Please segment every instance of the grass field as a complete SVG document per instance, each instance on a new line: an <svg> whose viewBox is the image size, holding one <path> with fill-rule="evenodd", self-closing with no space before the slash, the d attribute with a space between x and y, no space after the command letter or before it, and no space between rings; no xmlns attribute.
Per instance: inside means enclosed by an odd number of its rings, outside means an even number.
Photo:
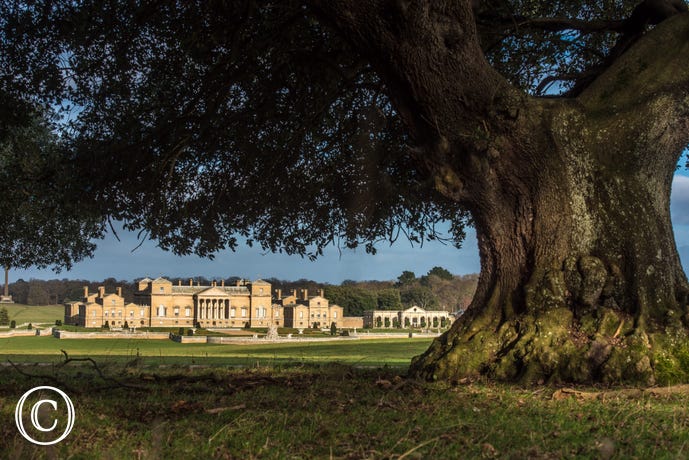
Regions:
<svg viewBox="0 0 689 460"><path fill-rule="evenodd" d="M15 320L17 324L32 323L32 324L45 323L54 324L56 320L64 320L64 307L60 305L42 306L30 306L18 304L2 304L0 307L4 307L7 308L10 320Z"/></svg>
<svg viewBox="0 0 689 460"><path fill-rule="evenodd" d="M393 369L361 369L338 365L305 366L235 370L222 368L188 370L177 366L158 369L131 366L107 369L102 376L88 366L28 367L0 372L0 407L1 458L159 459L168 458L205 459L458 459L489 458L522 459L680 459L689 457L689 395L684 387L673 391L599 391L592 389L571 393L547 386L524 388L478 382L466 385L431 384L409 379ZM56 446L40 447L23 440L13 422L16 402L25 391L42 383L59 387L69 394L76 408L76 422L70 435ZM51 413L49 423L59 415Z"/></svg>
<svg viewBox="0 0 689 460"><path fill-rule="evenodd" d="M86 339L61 340L35 336L0 339L0 355L5 363L10 359L19 365L5 365L0 373L0 448L0 458L52 459L57 458L148 460L167 458L208 459L467 459L482 458L529 459L689 459L689 386L648 389L588 388L565 389L552 386L519 387L478 381L465 384L427 383L404 376L410 359L427 348L431 339L408 338L241 345L181 344L166 340ZM50 385L66 391L74 402L77 420L70 435L56 446L41 447L24 440L14 423L15 405L24 392L39 385ZM64 362L63 349L72 358L90 358L94 361ZM63 414L50 413L46 427ZM34 432L35 437L52 435Z"/></svg>
<svg viewBox="0 0 689 460"><path fill-rule="evenodd" d="M50 336L38 337L25 337L0 338L0 355L14 362L60 362L64 357L61 350L65 350L70 357L93 357L103 362L122 363L136 359L145 364L179 364L184 365L197 364L243 366L254 367L293 363L337 363L364 366L386 366L407 367L412 356L425 352L431 342L428 338L413 338L357 340L353 339L328 342L298 342L274 344L261 343L242 345L220 344L182 344L166 340L120 339L56 339Z"/></svg>

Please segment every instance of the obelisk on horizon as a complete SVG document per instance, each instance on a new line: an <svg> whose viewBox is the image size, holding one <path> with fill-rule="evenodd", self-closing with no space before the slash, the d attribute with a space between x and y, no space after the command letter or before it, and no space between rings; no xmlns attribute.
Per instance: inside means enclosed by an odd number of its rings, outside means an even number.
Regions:
<svg viewBox="0 0 689 460"><path fill-rule="evenodd" d="M12 296L9 295L9 267L5 267L5 278L4 291L2 296L0 296L0 303L14 303L12 299Z"/></svg>

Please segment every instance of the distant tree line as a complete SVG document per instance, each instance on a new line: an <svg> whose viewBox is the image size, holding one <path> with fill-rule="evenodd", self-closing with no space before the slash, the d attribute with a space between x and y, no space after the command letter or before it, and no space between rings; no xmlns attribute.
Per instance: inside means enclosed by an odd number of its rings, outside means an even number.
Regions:
<svg viewBox="0 0 689 460"><path fill-rule="evenodd" d="M346 281L339 286L326 286L325 295L330 301L343 307L345 315L354 316L361 316L365 310L379 309L384 310L394 310L405 309L415 305L425 309L436 309L448 311L454 311L463 310L467 308L473 296L479 276L474 274L460 276L452 274L442 267L434 267L425 275L418 277L412 271L404 271L398 278L396 282L366 281L360 282Z"/></svg>
<svg viewBox="0 0 689 460"><path fill-rule="evenodd" d="M396 310L404 309L415 305L427 309L437 309L449 311L464 310L469 305L477 283L478 275L454 275L442 267L434 267L426 274L418 277L412 271L403 271L396 281L358 281L346 280L340 285L325 284L305 279L290 281L273 278L265 279L272 284L274 291L280 289L285 296L295 289L300 294L302 289L307 289L310 295L315 295L322 289L326 298L332 303L342 306L346 316L361 316L366 309ZM30 305L42 305L59 304L72 300L80 300L83 296L83 287L88 286L91 293L97 292L99 287L104 286L107 293L115 292L117 286L121 288L126 301L133 301L133 294L137 290L136 281L127 281L108 278L102 281L70 280L66 279L44 280L31 279L27 281L20 279L10 284L9 289L14 301L18 303ZM209 285L214 281L224 281L226 285L233 285L242 278L235 276L227 278L192 277L194 284ZM188 285L190 278L166 277L175 284Z"/></svg>

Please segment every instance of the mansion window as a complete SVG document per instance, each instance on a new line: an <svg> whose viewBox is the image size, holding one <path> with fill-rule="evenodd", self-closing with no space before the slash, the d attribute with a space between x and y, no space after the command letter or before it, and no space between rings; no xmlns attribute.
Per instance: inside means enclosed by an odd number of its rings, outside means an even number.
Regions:
<svg viewBox="0 0 689 460"><path fill-rule="evenodd" d="M231 308L230 311L230 317L232 318L236 317L236 308Z"/></svg>
<svg viewBox="0 0 689 460"><path fill-rule="evenodd" d="M161 304L158 308L158 316L161 317L165 316L166 314L166 308L162 305Z"/></svg>
<svg viewBox="0 0 689 460"><path fill-rule="evenodd" d="M186 317L190 317L191 315L191 307L186 307L185 310L185 315Z"/></svg>
<svg viewBox="0 0 689 460"><path fill-rule="evenodd" d="M104 316L107 317L108 317L108 312L106 309L104 312Z"/></svg>
<svg viewBox="0 0 689 460"><path fill-rule="evenodd" d="M280 314L279 315L279 311L276 310L275 313L275 318L279 318Z"/></svg>
<svg viewBox="0 0 689 460"><path fill-rule="evenodd" d="M174 314L175 316L179 316L179 307L174 307Z"/></svg>
<svg viewBox="0 0 689 460"><path fill-rule="evenodd" d="M97 316L97 311L95 310L92 311L92 316L95 317Z"/></svg>
<svg viewBox="0 0 689 460"><path fill-rule="evenodd" d="M142 309L140 309L140 316L143 317L145 316L145 311L142 307Z"/></svg>
<svg viewBox="0 0 689 460"><path fill-rule="evenodd" d="M133 318L134 316L134 311L132 310L131 309L129 313L130 318Z"/></svg>
<svg viewBox="0 0 689 460"><path fill-rule="evenodd" d="M302 319L303 319L303 311L300 311L299 314L299 318Z"/></svg>
<svg viewBox="0 0 689 460"><path fill-rule="evenodd" d="M333 318L337 318L337 312L333 312Z"/></svg>
<svg viewBox="0 0 689 460"><path fill-rule="evenodd" d="M242 308L241 311L241 315L243 318L247 316L247 308Z"/></svg>

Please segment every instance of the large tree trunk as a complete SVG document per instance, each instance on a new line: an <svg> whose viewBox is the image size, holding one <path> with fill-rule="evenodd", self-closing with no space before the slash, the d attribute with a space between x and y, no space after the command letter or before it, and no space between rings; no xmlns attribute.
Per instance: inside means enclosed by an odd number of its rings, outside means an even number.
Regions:
<svg viewBox="0 0 689 460"><path fill-rule="evenodd" d="M456 379L484 374L502 380L640 382L668 381L684 372L674 354L681 354L689 320L687 305L688 285L676 251L669 210L671 184L677 161L687 143L689 104L686 73L676 56L689 57L687 39L689 20L684 16L649 37L615 65L575 101L533 101L511 132L492 144L470 175L456 173L463 182L476 225L482 268L477 293L466 315L411 364L411 373L431 379Z"/></svg>
<svg viewBox="0 0 689 460"><path fill-rule="evenodd" d="M424 354L413 360L410 373L430 379L454 379L482 375L506 380L619 381L652 383L657 377L662 355L664 369L672 368L672 338L687 336L687 284L675 246L669 212L671 182L676 163L689 140L689 22L687 14L670 19L642 38L575 99L534 99L519 92L493 71L481 53L469 2L313 1L318 12L347 37L374 64L390 91L390 98L408 127L413 145L410 151L421 168L434 179L438 192L470 209L478 236L482 270L476 295L466 314Z"/></svg>
<svg viewBox="0 0 689 460"><path fill-rule="evenodd" d="M474 212L482 269L476 296L467 314L412 365L412 372L435 380L485 374L501 379L587 381L596 380L653 382L657 336L685 329L687 316L686 303L687 284L676 252L669 211L669 194L677 156L666 155L663 139L651 138L640 148L638 138L623 140L626 133L608 129L607 135L616 142L602 142L599 130L589 130L578 111L563 111L552 120L555 125L545 132L537 151L519 151L518 146L503 160L503 153L495 152L487 173L472 184L473 194L478 195ZM657 161L644 162L645 155Z"/></svg>

